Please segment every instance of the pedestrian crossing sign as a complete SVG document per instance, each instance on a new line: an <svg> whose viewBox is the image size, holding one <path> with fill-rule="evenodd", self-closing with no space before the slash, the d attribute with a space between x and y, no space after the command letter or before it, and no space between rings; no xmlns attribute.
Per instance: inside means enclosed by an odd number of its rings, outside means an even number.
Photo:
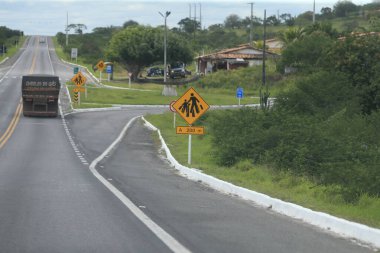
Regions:
<svg viewBox="0 0 380 253"><path fill-rule="evenodd" d="M81 71L79 71L71 80L75 85L79 87L83 85L87 80L85 76L83 75Z"/></svg>
<svg viewBox="0 0 380 253"><path fill-rule="evenodd" d="M201 116L208 110L210 106L206 103L198 93L192 87L186 91L172 106L181 117L190 125L191 125Z"/></svg>

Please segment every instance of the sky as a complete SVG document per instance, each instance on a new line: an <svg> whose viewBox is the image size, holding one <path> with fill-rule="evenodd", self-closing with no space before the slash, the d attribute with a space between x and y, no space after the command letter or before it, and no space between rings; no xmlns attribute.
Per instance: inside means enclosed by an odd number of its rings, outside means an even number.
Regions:
<svg viewBox="0 0 380 253"><path fill-rule="evenodd" d="M213 24L223 23L226 17L232 14L236 14L243 18L251 15L251 10L249 2L254 2L253 8L253 15L263 18L264 8L267 12L267 16L275 15L285 13L296 15L313 9L313 0L226 0L186 1L179 0L175 1L171 0L144 0L140 1L132 0L54 0L50 1L44 0L0 0L0 26L5 26L12 29L24 31L25 35L54 35L58 32L64 32L68 12L69 24L85 24L87 28L86 32L91 32L93 28L99 27L120 26L126 21L131 20L137 21L139 24L155 26L163 25L164 19L160 16L158 12L165 13L167 10L171 12L167 19L168 28L178 27L178 22L182 19L190 16L190 7L192 18L195 13L194 6L196 6L196 15L198 20L199 18L201 4L202 23L202 27L207 27ZM338 0L315 0L317 13L324 7L333 7ZM371 0L353 0L352 2L358 5L361 5L372 2Z"/></svg>

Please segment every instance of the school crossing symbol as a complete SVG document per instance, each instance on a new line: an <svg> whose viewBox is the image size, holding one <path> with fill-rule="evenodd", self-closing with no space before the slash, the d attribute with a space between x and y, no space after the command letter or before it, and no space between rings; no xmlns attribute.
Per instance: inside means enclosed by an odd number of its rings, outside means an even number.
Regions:
<svg viewBox="0 0 380 253"><path fill-rule="evenodd" d="M75 85L79 87L83 85L87 80L85 76L80 72L82 71L77 71L79 72L75 75L74 76L71 80Z"/></svg>
<svg viewBox="0 0 380 253"><path fill-rule="evenodd" d="M209 106L195 90L192 87L186 91L172 106L183 119L190 125L191 125L202 115L209 109Z"/></svg>

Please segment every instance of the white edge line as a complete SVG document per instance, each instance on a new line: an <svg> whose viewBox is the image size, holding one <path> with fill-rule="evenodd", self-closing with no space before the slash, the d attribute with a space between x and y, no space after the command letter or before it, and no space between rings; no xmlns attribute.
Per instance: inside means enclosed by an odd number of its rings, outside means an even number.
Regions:
<svg viewBox="0 0 380 253"><path fill-rule="evenodd" d="M17 60L11 67L4 75L0 80L0 84L2 82L7 75L11 72L21 59L23 54L24 54L25 51L26 50L22 51Z"/></svg>
<svg viewBox="0 0 380 253"><path fill-rule="evenodd" d="M114 186L105 179L96 169L96 165L116 147L119 144L129 128L134 121L142 116L138 116L131 119L125 126L120 134L114 142L98 157L93 161L91 163L89 167L90 170L96 178L112 192L132 213L146 226L167 246L174 252L180 252L187 253L191 252L152 220L143 212L127 197Z"/></svg>
<svg viewBox="0 0 380 253"><path fill-rule="evenodd" d="M270 197L264 194L243 188L221 180L203 173L199 170L193 168L189 168L182 165L173 157L163 138L159 129L158 129L143 117L142 117L146 127L158 132L162 147L166 154L167 158L174 168L178 170L182 175L191 180L196 181L200 180L208 185L212 188L224 193L236 195L244 199L252 201L261 206L266 207L270 207L273 211L295 219L299 219L307 223L315 226L324 230L333 232L344 238L349 239L353 238L371 246L371 247L380 248L380 229L369 227L365 225L342 219L325 213L319 212L291 203Z"/></svg>

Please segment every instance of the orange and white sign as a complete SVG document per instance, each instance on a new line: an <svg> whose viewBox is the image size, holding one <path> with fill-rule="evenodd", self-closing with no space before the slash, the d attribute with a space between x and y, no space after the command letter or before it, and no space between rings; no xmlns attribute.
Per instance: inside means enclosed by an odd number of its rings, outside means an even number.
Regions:
<svg viewBox="0 0 380 253"><path fill-rule="evenodd" d="M186 126L177 126L176 129L176 134L183 134L200 135L204 135L205 133L204 127L202 126L203 127L196 126L198 127Z"/></svg>

